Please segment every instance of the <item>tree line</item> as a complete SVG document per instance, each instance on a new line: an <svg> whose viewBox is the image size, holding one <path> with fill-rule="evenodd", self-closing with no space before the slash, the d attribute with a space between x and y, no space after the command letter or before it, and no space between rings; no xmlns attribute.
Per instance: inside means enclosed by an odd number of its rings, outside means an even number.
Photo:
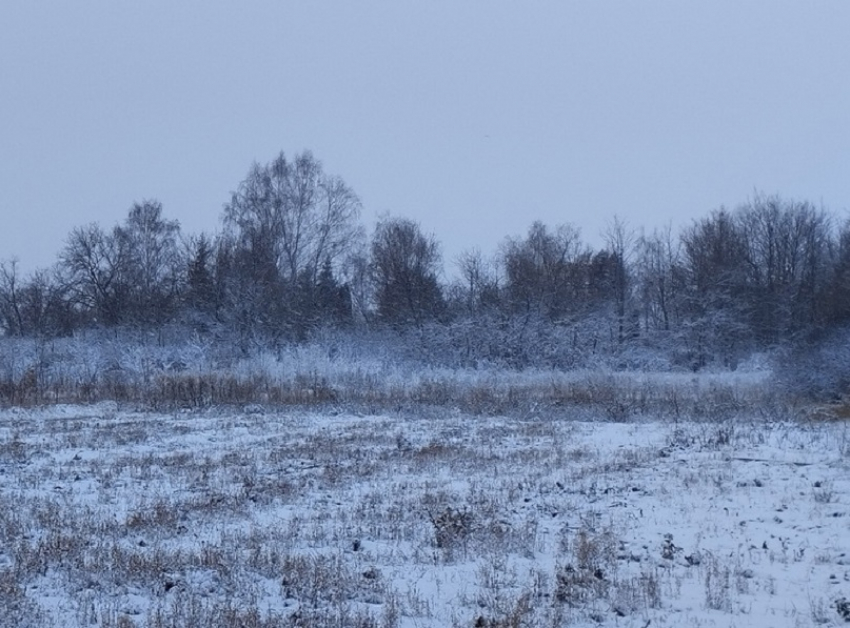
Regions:
<svg viewBox="0 0 850 628"><path fill-rule="evenodd" d="M218 234L186 235L155 199L133 204L123 221L108 230L95 223L72 230L53 267L22 276L15 260L0 263L0 329L6 336L65 336L89 328L150 329L173 324L232 343L244 352L305 340L318 329L380 329L407 336L411 347L434 359L450 354L454 363L497 362L517 367L538 363L568 368L593 355L619 356L625 362L648 352L674 365L696 369L712 364L731 366L752 353L789 346L846 326L850 316L850 224L808 202L758 195L734 210L718 209L675 234L671 229L640 230L614 218L605 234L603 247L588 247L575 226L533 223L524 236L508 237L491 256L472 249L455 260L457 278L445 282L439 242L411 219L384 217L368 236L360 221L361 203L354 191L338 176L328 174L310 151L288 158L282 153L266 164L254 164L225 205Z"/></svg>

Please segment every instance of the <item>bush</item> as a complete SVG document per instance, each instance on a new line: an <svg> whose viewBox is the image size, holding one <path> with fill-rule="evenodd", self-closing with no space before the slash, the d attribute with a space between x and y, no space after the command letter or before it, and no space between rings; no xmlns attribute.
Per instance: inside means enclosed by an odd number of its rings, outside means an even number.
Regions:
<svg viewBox="0 0 850 628"><path fill-rule="evenodd" d="M780 388L792 394L820 401L839 401L850 392L850 329L843 329L823 336L807 337L779 355L774 372L776 382Z"/></svg>

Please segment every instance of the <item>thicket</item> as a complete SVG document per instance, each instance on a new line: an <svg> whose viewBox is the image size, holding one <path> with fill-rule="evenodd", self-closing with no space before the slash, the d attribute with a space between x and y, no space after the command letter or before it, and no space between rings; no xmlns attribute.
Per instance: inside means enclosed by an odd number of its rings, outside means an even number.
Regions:
<svg viewBox="0 0 850 628"><path fill-rule="evenodd" d="M254 164L225 205L218 234L185 235L155 199L133 204L124 220L110 229L94 224L73 229L53 266L23 277L14 259L0 264L0 333L9 338L30 339L36 347L76 347L81 361L86 343L164 346L161 341L138 344L137 338L188 337L233 359L283 354L291 347L330 337L344 338L343 344L384 345L407 361L444 368L569 369L588 368L673 370L732 369L757 355L774 355L776 371L794 393L819 397L839 396L848 390L850 299L850 224L808 202L758 195L733 210L717 209L681 231L635 229L614 218L599 249L589 247L569 222L556 227L534 222L524 236L508 237L492 256L469 250L445 273L438 240L408 218L386 217L369 236L359 221L361 205L356 193L338 176L327 174L318 160L307 151L289 159L282 153L267 164ZM6 366L0 397L13 401L37 383L42 392L57 357L46 350L25 365L11 365L22 351L20 342L0 344ZM98 387L114 379L113 395L120 393L120 364L108 378L101 350ZM179 372L180 356L145 367L152 373ZM189 395L211 395L209 391L185 392ZM334 343L318 343L330 352Z"/></svg>

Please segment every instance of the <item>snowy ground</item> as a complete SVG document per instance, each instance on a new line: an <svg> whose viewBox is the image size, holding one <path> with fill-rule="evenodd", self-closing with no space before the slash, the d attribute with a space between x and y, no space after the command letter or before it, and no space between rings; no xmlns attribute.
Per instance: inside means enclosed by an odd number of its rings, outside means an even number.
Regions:
<svg viewBox="0 0 850 628"><path fill-rule="evenodd" d="M0 626L326 626L427 627L610 626L634 627L742 626L763 627L843 625L841 598L850 598L850 435L843 422L791 423L741 417L721 422L580 422L569 415L514 418L473 417L437 408L398 415L217 410L167 414L137 413L104 404L0 411Z"/></svg>

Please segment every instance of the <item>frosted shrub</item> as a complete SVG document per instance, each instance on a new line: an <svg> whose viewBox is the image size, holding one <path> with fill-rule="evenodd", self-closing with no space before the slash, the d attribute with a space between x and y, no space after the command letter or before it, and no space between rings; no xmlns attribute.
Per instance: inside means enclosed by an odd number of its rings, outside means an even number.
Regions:
<svg viewBox="0 0 850 628"><path fill-rule="evenodd" d="M850 329L843 329L817 341L802 343L796 347L785 351L778 356L775 372L776 383L782 388L794 394L821 400L837 400L850 392Z"/></svg>

